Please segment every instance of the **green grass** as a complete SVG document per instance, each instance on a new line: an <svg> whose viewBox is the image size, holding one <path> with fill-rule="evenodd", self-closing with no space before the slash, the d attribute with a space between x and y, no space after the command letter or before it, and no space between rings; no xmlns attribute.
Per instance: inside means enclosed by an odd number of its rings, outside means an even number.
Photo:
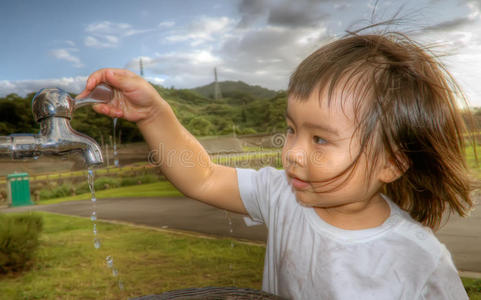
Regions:
<svg viewBox="0 0 481 300"><path fill-rule="evenodd" d="M467 146L465 149L465 154L466 160L468 167L472 170L473 174L477 178L481 178L481 157L478 157L479 162L478 160L477 162L476 159L475 153L473 149L473 146ZM476 152L479 156L480 146L476 146Z"/></svg>
<svg viewBox="0 0 481 300"><path fill-rule="evenodd" d="M94 249L92 241L92 223L87 218L71 217L45 213L37 213L44 218L44 230L40 239L40 246L31 269L20 273L0 277L0 299L125 299L185 288L213 286L233 286L244 288L261 289L264 246L249 245L228 239L213 239L189 236L179 233L162 232L130 226L98 222L99 236L102 242L100 249ZM481 280L463 278L464 285L468 291L471 299L481 299ZM107 256L113 256L115 268L119 270L119 277L114 277L104 261ZM118 278L123 282L124 290L118 289Z"/></svg>
<svg viewBox="0 0 481 300"><path fill-rule="evenodd" d="M133 186L129 186L98 191L96 193L96 199L109 198L132 197L168 197L183 196L170 182L166 181L161 181L156 183L137 185ZM74 196L65 197L39 201L38 204L51 204L63 202L68 201L79 200L83 200L90 199L91 195L90 193L87 193Z"/></svg>
<svg viewBox="0 0 481 300"><path fill-rule="evenodd" d="M470 300L481 300L481 279L462 278L463 284L468 293Z"/></svg>
<svg viewBox="0 0 481 300"><path fill-rule="evenodd" d="M98 222L97 226L102 245L99 250L93 247L92 223L85 218L63 216L46 213L39 213L44 219L44 231L41 236L41 243L31 270L18 274L0 277L0 299L124 299L192 287L219 286L233 286L256 289L261 289L264 246L249 245L228 239L212 239L188 236L183 234L162 232L129 226ZM119 271L119 277L112 276L112 271L106 266L105 259L108 255L114 258L114 265ZM124 283L124 290L118 289L118 278Z"/></svg>
<svg viewBox="0 0 481 300"><path fill-rule="evenodd" d="M112 167L96 168L95 172L97 176L104 175L122 175L128 173L135 172L139 172L146 169L153 168L148 162L138 162L127 166L118 168L116 167ZM87 170L80 170L78 171L57 172L46 174L32 175L29 179L33 181L38 180L45 180L50 179L54 180L59 179L67 179L73 177L87 176ZM6 177L2 177L0 180L0 184L6 183Z"/></svg>

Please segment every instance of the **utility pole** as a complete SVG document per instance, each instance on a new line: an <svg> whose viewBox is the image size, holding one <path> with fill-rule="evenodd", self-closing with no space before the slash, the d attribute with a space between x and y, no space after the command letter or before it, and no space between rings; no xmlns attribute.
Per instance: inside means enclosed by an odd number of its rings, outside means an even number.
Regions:
<svg viewBox="0 0 481 300"><path fill-rule="evenodd" d="M140 75L142 77L144 77L144 73L143 66L142 58L140 57L139 61Z"/></svg>
<svg viewBox="0 0 481 300"><path fill-rule="evenodd" d="M219 84L218 85L218 80L217 71L215 67L214 69L214 75L215 79L214 84L214 99L217 100L218 100L222 98L222 96Z"/></svg>

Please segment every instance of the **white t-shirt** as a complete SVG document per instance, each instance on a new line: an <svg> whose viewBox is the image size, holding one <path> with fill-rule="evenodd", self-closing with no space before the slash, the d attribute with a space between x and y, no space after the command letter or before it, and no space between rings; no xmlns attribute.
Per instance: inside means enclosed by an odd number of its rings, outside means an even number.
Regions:
<svg viewBox="0 0 481 300"><path fill-rule="evenodd" d="M385 196L391 210L390 217L381 225L375 228L360 230L344 230L331 225L322 220L315 212L313 208L303 206L298 203L289 185L284 171L268 167L257 171L249 169L237 169L237 173L241 197L250 216L255 221L265 223L268 228L268 238L265 259L262 290L291 299L434 299L468 299L467 295L453 263L449 252L444 245L439 242L430 229L413 220L408 214Z"/></svg>

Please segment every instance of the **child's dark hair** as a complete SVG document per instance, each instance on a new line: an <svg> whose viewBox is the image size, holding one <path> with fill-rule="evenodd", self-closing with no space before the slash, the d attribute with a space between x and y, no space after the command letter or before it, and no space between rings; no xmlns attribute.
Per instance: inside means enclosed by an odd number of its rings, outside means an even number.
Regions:
<svg viewBox="0 0 481 300"><path fill-rule="evenodd" d="M416 220L432 228L439 226L444 213L448 207L464 217L473 204L470 195L472 186L464 156L465 125L461 113L456 104L457 100L466 102L462 91L446 69L429 51L402 34L398 33L364 34L351 33L347 36L322 47L305 59L291 76L288 89L288 96L301 100L306 99L317 89L326 91L330 102L335 89L354 94L356 120L359 125L356 129L361 139L361 150L358 157L363 153L370 152L376 164L379 154L386 153L397 168L404 173L399 178L385 187L385 193ZM353 169L357 163L356 159L348 169Z"/></svg>

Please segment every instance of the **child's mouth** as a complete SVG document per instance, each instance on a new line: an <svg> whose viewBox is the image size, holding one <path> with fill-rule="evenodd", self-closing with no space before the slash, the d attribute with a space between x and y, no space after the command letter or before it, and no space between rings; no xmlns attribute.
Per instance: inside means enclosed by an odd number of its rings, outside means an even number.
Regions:
<svg viewBox="0 0 481 300"><path fill-rule="evenodd" d="M291 183L293 187L297 190L301 190L306 189L309 185L309 183L298 178L294 177L292 177Z"/></svg>

